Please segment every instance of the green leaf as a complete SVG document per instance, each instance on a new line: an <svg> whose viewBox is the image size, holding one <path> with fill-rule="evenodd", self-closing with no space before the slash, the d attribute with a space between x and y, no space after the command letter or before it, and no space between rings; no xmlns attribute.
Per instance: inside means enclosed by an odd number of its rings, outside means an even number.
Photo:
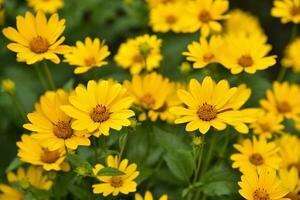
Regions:
<svg viewBox="0 0 300 200"><path fill-rule="evenodd" d="M35 198L35 199L39 200L43 200L48 199L48 198L51 194L51 192L46 190L42 190L34 187L32 186L30 186L28 190Z"/></svg>
<svg viewBox="0 0 300 200"><path fill-rule="evenodd" d="M63 89L66 91L71 91L73 88L75 81L73 78L69 80L63 85Z"/></svg>
<svg viewBox="0 0 300 200"><path fill-rule="evenodd" d="M91 174L92 174L92 168L93 168L90 163L79 156L75 154L70 154L67 156L67 160L71 163L72 166L76 168L76 172L80 168L84 169L86 175Z"/></svg>
<svg viewBox="0 0 300 200"><path fill-rule="evenodd" d="M9 165L6 170L6 173L10 171L12 171L17 168L23 164L21 160L20 161L19 157L18 157L14 158L14 159Z"/></svg>
<svg viewBox="0 0 300 200"><path fill-rule="evenodd" d="M118 176L125 175L125 173L121 171L116 168L108 167L106 167L102 169L97 173L97 176Z"/></svg>
<svg viewBox="0 0 300 200"><path fill-rule="evenodd" d="M92 196L88 191L81 187L77 186L73 184L70 184L68 188L69 190L77 199L82 200L92 199Z"/></svg>

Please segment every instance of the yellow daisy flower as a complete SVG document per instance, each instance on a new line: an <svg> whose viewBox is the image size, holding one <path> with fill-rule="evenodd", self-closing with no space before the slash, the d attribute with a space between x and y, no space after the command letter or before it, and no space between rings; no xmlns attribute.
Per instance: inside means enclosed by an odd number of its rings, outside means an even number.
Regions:
<svg viewBox="0 0 300 200"><path fill-rule="evenodd" d="M276 115L282 116L288 119L297 119L297 117L300 113L300 90L299 86L294 84L290 84L287 82L282 83L276 82L274 82L273 85L272 89L267 90L266 94L267 98L267 99L260 100L260 103L263 108L269 112L270 112Z"/></svg>
<svg viewBox="0 0 300 200"><path fill-rule="evenodd" d="M283 67L285 67L292 68L294 72L300 72L300 59L298 53L299 55L300 43L300 38L296 38L298 39L293 40L287 47L285 51L284 56L281 63L282 63Z"/></svg>
<svg viewBox="0 0 300 200"><path fill-rule="evenodd" d="M300 198L300 183L299 174L298 170L294 167L290 168L292 169L280 169L279 172L279 177L282 182L282 185L286 188L288 189L289 193L284 197L289 198L292 200L299 200Z"/></svg>
<svg viewBox="0 0 300 200"><path fill-rule="evenodd" d="M282 160L281 165L282 168L290 169L292 167L296 167L300 174L300 141L298 137L294 135L287 134L283 134L282 137L277 140L277 144L280 149L279 154Z"/></svg>
<svg viewBox="0 0 300 200"><path fill-rule="evenodd" d="M52 14L56 12L58 11L56 10L63 8L64 4L64 1L62 0L28 0L28 6L33 8L36 12L38 11L42 11L46 13L50 13Z"/></svg>
<svg viewBox="0 0 300 200"><path fill-rule="evenodd" d="M187 8L192 16L192 21L191 30L195 31L200 30L201 32L201 36L204 37L208 36L211 32L219 32L223 29L219 21L227 18L227 16L223 14L229 9L229 1L227 0L196 0L194 1L190 1L190 2L187 6Z"/></svg>
<svg viewBox="0 0 300 200"><path fill-rule="evenodd" d="M239 184L240 188L239 192L241 196L242 196L247 200L288 200L288 199L284 197L288 192L288 190L284 187L283 187L282 183L277 176L275 170L265 171L267 170L261 170L257 172L253 170L250 170L250 171L243 175L242 174L241 181L237 183Z"/></svg>
<svg viewBox="0 0 300 200"><path fill-rule="evenodd" d="M2 184L0 184L0 200L22 200L24 199L24 195L18 190L10 186Z"/></svg>
<svg viewBox="0 0 300 200"><path fill-rule="evenodd" d="M3 32L4 36L14 42L7 45L7 48L17 53L17 60L20 62L26 62L29 66L44 59L49 60L56 64L60 63L60 60L57 54L64 54L70 51L69 47L61 44L65 41L65 37L60 37L63 32L65 28L65 19L59 20L58 14L53 14L48 21L44 13L39 11L35 17L30 12L26 12L25 17L19 15L16 20L17 22L17 30L11 27L5 28L4 27Z"/></svg>
<svg viewBox="0 0 300 200"><path fill-rule="evenodd" d="M151 192L150 191L146 191L145 194L144 198L141 194L137 193L135 195L135 200L153 200L153 196ZM165 194L161 196L158 200L168 200L168 196Z"/></svg>
<svg viewBox="0 0 300 200"><path fill-rule="evenodd" d="M75 130L81 131L86 130L90 133L97 137L103 134L108 137L110 128L117 130L121 130L123 126L130 126L130 122L129 118L134 116L134 112L128 108L132 105L134 99L126 93L127 91L121 84L110 81L102 80L98 82L92 80L88 82L87 87L80 85L76 87L74 94L69 97L70 105L66 105L61 107L64 112L69 116L75 119L72 123L71 127Z"/></svg>
<svg viewBox="0 0 300 200"><path fill-rule="evenodd" d="M223 53L221 57L221 62L226 68L230 70L232 74L236 74L240 73L244 71L248 73L253 74L258 70L264 70L272 66L276 63L276 55L267 56L271 49L271 45L267 44L266 43L267 38L259 34L248 35L242 31L238 34L231 34L227 35L224 39L224 46Z"/></svg>
<svg viewBox="0 0 300 200"><path fill-rule="evenodd" d="M137 183L134 181L139 174L139 172L135 170L137 169L137 165L133 163L134 164L128 164L128 160L126 159L119 161L118 155L114 157L110 155L110 156L107 157L106 166L108 167L115 168L124 173L124 175L118 176L97 176L97 174L100 170L104 168L104 166L100 164L98 164L94 167L93 171L97 178L101 183L95 184L91 187L93 187L93 192L97 194L99 193L103 193L103 196L107 196L111 194L115 196L119 195L119 193L126 194L136 191Z"/></svg>
<svg viewBox="0 0 300 200"><path fill-rule="evenodd" d="M204 134L208 132L211 126L219 130L224 130L227 126L227 124L231 125L241 133L248 133L248 128L244 123L249 123L255 120L253 113L256 110L249 110L239 111L240 107L245 103L250 96L251 91L248 89L243 87L235 88L237 87L230 88L228 81L222 80L216 84L208 75L203 81L201 85L196 79L192 79L189 84L188 90L178 90L177 94L181 101L183 102L184 106L176 107L171 108L171 112L180 116L179 118L175 120L175 123L188 123L186 126L186 131L194 131L198 129L200 132Z"/></svg>
<svg viewBox="0 0 300 200"><path fill-rule="evenodd" d="M53 182L49 180L47 176L43 174L43 172L42 168L31 166L30 165L26 172L23 167L18 168L16 174L12 172L10 172L7 174L7 178L10 183L17 182L19 182L21 186L25 189L29 188L29 184L35 187L36 188L44 190L49 190L51 187L53 183Z"/></svg>
<svg viewBox="0 0 300 200"><path fill-rule="evenodd" d="M38 165L44 167L42 168L48 171L51 170L63 170L65 166L64 165L63 163L65 158L65 153L64 149L60 149L52 151L46 148L41 146L37 140L30 136L25 134L21 136L21 141L17 142L18 150L18 157L19 157L21 161L35 165Z"/></svg>
<svg viewBox="0 0 300 200"><path fill-rule="evenodd" d="M69 63L71 65L75 65L76 67L74 71L75 74L78 74L86 72L94 67L100 67L107 64L107 63L108 62L103 60L108 57L110 54L107 44L106 46L103 41L101 43L100 39L96 38L92 41L91 37L87 37L86 39L85 37L85 43L78 41L76 43L76 47L73 47L72 51L68 54L65 54L65 61Z"/></svg>
<svg viewBox="0 0 300 200"><path fill-rule="evenodd" d="M60 89L56 91L48 91L40 98L40 102L36 106L36 111L27 115L30 122L22 126L33 132L32 137L36 138L41 144L42 146L46 147L50 150L54 150L66 147L73 150L79 148L77 147L81 145L86 146L90 146L90 141L87 136L87 131L77 131L71 128L72 119L63 112L60 108L63 105L69 105L69 95L64 91Z"/></svg>
<svg viewBox="0 0 300 200"><path fill-rule="evenodd" d="M151 36L147 34L140 36L133 39L129 39L119 47L117 54L114 58L117 64L126 69L130 69L130 74L137 74L144 70L148 72L154 69L159 67L162 59L162 55L160 51L161 43L161 39L159 39L154 35Z"/></svg>
<svg viewBox="0 0 300 200"><path fill-rule="evenodd" d="M234 154L229 158L233 161L232 167L234 168L238 168L241 172L245 173L250 170L263 169L279 169L280 162L281 160L278 156L277 154L279 150L279 148L277 147L275 142L267 142L266 138L265 137L261 137L257 140L254 136L252 140L248 139L243 140L241 144L236 144L235 143L234 148L239 152Z"/></svg>
<svg viewBox="0 0 300 200"><path fill-rule="evenodd" d="M195 41L188 45L187 50L188 48L188 51L183 53L187 58L187 60L193 62L193 68L203 68L209 64L219 62L219 57L220 53L223 43L223 41L220 36L212 36L209 40L209 42L207 38L203 37L200 38L199 42L195 42Z"/></svg>
<svg viewBox="0 0 300 200"><path fill-rule="evenodd" d="M281 22L285 24L285 23L292 22L298 24L300 21L300 4L299 0L274 0L273 3L273 7L271 10L271 15L274 17L281 18Z"/></svg>

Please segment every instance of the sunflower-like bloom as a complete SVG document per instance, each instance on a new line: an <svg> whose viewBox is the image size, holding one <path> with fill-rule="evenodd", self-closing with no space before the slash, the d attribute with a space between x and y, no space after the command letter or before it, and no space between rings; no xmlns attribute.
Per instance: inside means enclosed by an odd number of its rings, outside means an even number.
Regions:
<svg viewBox="0 0 300 200"><path fill-rule="evenodd" d="M248 139L243 140L241 144L236 144L235 143L234 148L239 151L239 153L232 154L230 158L233 162L232 167L234 168L238 168L241 172L245 173L250 170L263 169L279 169L280 162L281 160L279 156L277 154L279 150L279 148L277 147L275 142L267 142L266 138L265 137L261 137L257 140L254 136L252 140Z"/></svg>
<svg viewBox="0 0 300 200"><path fill-rule="evenodd" d="M64 0L32 0L28 0L28 6L33 8L36 12L38 11L42 11L46 13L50 13L52 14L56 12L58 11L56 10L63 8L64 4Z"/></svg>
<svg viewBox="0 0 300 200"><path fill-rule="evenodd" d="M151 192L150 191L146 191L144 197L140 194L138 193L135 194L135 200L153 200L153 196ZM160 197L159 198L158 200L168 200L168 195L165 194Z"/></svg>
<svg viewBox="0 0 300 200"><path fill-rule="evenodd" d="M193 68L203 68L209 64L219 62L219 57L223 43L223 41L220 36L212 36L209 40L209 42L207 38L203 37L200 38L199 42L195 41L188 45L187 50L188 48L188 51L183 53L187 58L187 60L193 62Z"/></svg>
<svg viewBox="0 0 300 200"><path fill-rule="evenodd" d="M289 193L284 197L289 198L292 200L298 200L300 197L300 183L299 174L298 170L294 167L293 167L289 169L280 169L279 172L279 177L282 182L282 185L289 190Z"/></svg>
<svg viewBox="0 0 300 200"><path fill-rule="evenodd" d="M39 11L35 17L30 12L26 12L25 17L19 15L16 19L17 23L17 30L11 27L3 29L3 34L10 40L14 42L9 44L8 43L7 48L17 53L17 60L21 62L26 62L29 66L44 59L49 60L56 64L60 63L60 60L57 54L64 54L69 52L70 50L69 46L62 45L66 37L60 37L63 32L65 28L65 19L59 20L58 14L53 14L48 21L44 13Z"/></svg>
<svg viewBox="0 0 300 200"><path fill-rule="evenodd" d="M19 157L21 161L35 165L38 165L44 167L42 168L48 171L51 170L67 170L68 167L67 164L63 163L65 158L65 151L63 148L61 149L50 151L50 150L46 148L41 146L38 141L31 136L23 134L21 138L21 141L17 142L18 150L18 157Z"/></svg>
<svg viewBox="0 0 300 200"><path fill-rule="evenodd" d="M238 34L228 34L224 39L224 46L223 53L221 58L221 62L226 68L230 70L232 74L236 74L240 73L244 71L248 73L253 74L258 70L264 70L272 66L276 63L276 55L267 56L271 49L271 45L267 44L266 43L267 38L260 34L247 35L245 32L241 32Z"/></svg>
<svg viewBox="0 0 300 200"><path fill-rule="evenodd" d="M224 130L227 126L227 124L231 125L238 131L242 133L247 133L249 129L245 123L253 122L257 118L253 116L257 111L257 109L250 109L240 110L240 108L247 100L250 96L251 91L243 86L230 88L228 81L222 80L216 84L208 75L203 81L201 85L195 78L190 81L188 90L178 90L177 94L184 106L170 108L172 113L179 115L179 118L175 120L175 123L188 123L186 127L186 131L194 131L198 129L200 132L204 134L208 132L211 126L219 130Z"/></svg>
<svg viewBox="0 0 300 200"><path fill-rule="evenodd" d="M86 39L85 37L85 43L78 41L76 43L76 47L73 47L72 51L68 54L65 54L65 61L72 65L76 66L74 73L77 74L83 73L95 67L100 67L107 64L107 63L108 62L103 60L108 57L110 54L107 44L106 46L103 41L101 43L100 39L96 38L93 41L91 38L87 37Z"/></svg>
<svg viewBox="0 0 300 200"><path fill-rule="evenodd" d="M276 174L275 170L266 171L268 170L251 170L241 176L241 181L239 182L238 183L240 187L239 193L242 196L247 200L288 200L288 198L284 198L286 197L284 196L288 194L288 189L284 187L282 183Z"/></svg>
<svg viewBox="0 0 300 200"><path fill-rule="evenodd" d="M158 68L162 59L162 55L160 51L161 44L162 40L157 38L154 34L151 36L147 34L140 36L133 39L128 40L120 46L116 55L114 58L118 65L126 69L130 69L130 74L137 74L144 70L148 72L154 70L152 69Z"/></svg>
<svg viewBox="0 0 300 200"><path fill-rule="evenodd" d="M40 99L39 104L36 104L36 111L27 115L30 122L24 125L23 127L35 133L32 136L41 142L41 145L48 148L50 150L54 150L66 147L73 150L79 148L77 147L81 145L86 146L90 146L90 141L87 136L87 131L77 131L71 128L72 119L63 112L60 108L63 105L69 104L69 94L64 91L60 89L56 91L49 91L44 94Z"/></svg>
<svg viewBox="0 0 300 200"><path fill-rule="evenodd" d="M102 169L104 168L104 166L100 164L98 164L94 167L93 171L95 175L97 178L101 183L95 184L91 187L93 187L93 192L97 194L99 193L103 193L103 196L107 196L111 194L116 197L119 193L126 194L136 191L137 183L134 181L139 174L139 172L135 170L137 169L137 165L133 163L134 164L128 164L128 160L126 159L125 159L121 161L119 160L118 156L113 157L111 155L107 157L106 164L107 167L115 168L124 173L124 175L118 176L97 176L98 172Z"/></svg>
<svg viewBox="0 0 300 200"><path fill-rule="evenodd" d="M4 184L0 184L0 200L23 200L25 195L15 188Z"/></svg>
<svg viewBox="0 0 300 200"><path fill-rule="evenodd" d="M297 38L290 43L285 50L284 55L284 56L281 62L282 62L283 67L285 67L292 68L294 72L300 72L300 59L298 53L299 53L300 45L300 38Z"/></svg>
<svg viewBox="0 0 300 200"><path fill-rule="evenodd" d="M300 172L300 140L297 136L288 134L283 134L282 137L277 140L277 144L280 148L279 155L280 156L282 160L281 165L282 168L289 169L292 167L296 167L299 172Z"/></svg>
<svg viewBox="0 0 300 200"><path fill-rule="evenodd" d="M16 173L12 172L10 172L7 174L7 178L10 183L17 182L19 182L21 186L25 189L29 188L29 184L35 187L36 188L44 190L49 190L51 187L53 183L51 180L49 180L47 176L42 173L44 173L41 167L29 166L29 168L25 171L23 167L18 168Z"/></svg>
<svg viewBox="0 0 300 200"><path fill-rule="evenodd" d="M282 83L276 82L273 83L273 88L268 90L267 91L266 93L267 99L260 100L260 103L263 108L269 112L270 112L276 115L283 116L284 118L291 119L295 119L295 120L299 117L297 117L300 113L300 89L298 85L294 84L290 84L287 82Z"/></svg>
<svg viewBox="0 0 300 200"><path fill-rule="evenodd" d="M127 90L121 84L110 81L102 80L98 82L92 80L88 82L87 87L80 85L76 87L74 94L69 97L70 105L62 106L63 111L69 116L75 119L72 123L71 127L75 130L81 131L88 130L89 133L97 137L103 134L108 137L110 128L117 130L121 130L123 126L130 126L130 122L129 118L134 116L134 112L128 108L132 105L134 99L127 94Z"/></svg>
<svg viewBox="0 0 300 200"><path fill-rule="evenodd" d="M273 3L273 7L271 10L271 15L274 17L281 18L281 23L286 24L284 23L292 22L298 24L300 21L300 4L299 0L274 0Z"/></svg>
<svg viewBox="0 0 300 200"><path fill-rule="evenodd" d="M227 0L196 0L194 1L190 1L186 6L192 17L192 21L191 30L195 31L200 30L201 32L201 36L205 37L207 36L212 32L219 32L223 29L219 21L228 18L228 16L223 14L229 9L229 1Z"/></svg>

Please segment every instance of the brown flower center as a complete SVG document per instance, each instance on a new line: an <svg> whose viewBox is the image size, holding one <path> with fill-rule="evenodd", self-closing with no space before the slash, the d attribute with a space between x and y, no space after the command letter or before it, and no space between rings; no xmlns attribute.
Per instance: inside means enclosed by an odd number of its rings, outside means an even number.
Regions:
<svg viewBox="0 0 300 200"><path fill-rule="evenodd" d="M258 166L263 164L264 162L264 160L262 156L258 153L255 153L251 155L249 159L250 162L254 165Z"/></svg>
<svg viewBox="0 0 300 200"><path fill-rule="evenodd" d="M93 110L91 114L90 115L93 121L95 122L99 122L101 123L109 119L110 114L105 106L97 104L95 108L93 108Z"/></svg>
<svg viewBox="0 0 300 200"><path fill-rule="evenodd" d="M86 58L84 61L85 65L88 66L92 66L96 64L96 60L95 57L88 57L90 58Z"/></svg>
<svg viewBox="0 0 300 200"><path fill-rule="evenodd" d="M270 132L272 129L268 123L261 123L260 126L262 131L265 132Z"/></svg>
<svg viewBox="0 0 300 200"><path fill-rule="evenodd" d="M290 11L290 13L293 17L294 16L300 15L300 6L293 6Z"/></svg>
<svg viewBox="0 0 300 200"><path fill-rule="evenodd" d="M111 186L115 188L119 188L120 187L123 185L123 181L121 177L116 176L112 176L112 177L110 181Z"/></svg>
<svg viewBox="0 0 300 200"><path fill-rule="evenodd" d="M244 55L240 57L238 61L238 64L245 68L248 67L252 66L254 63L252 57L248 55Z"/></svg>
<svg viewBox="0 0 300 200"><path fill-rule="evenodd" d="M253 200L270 200L270 196L265 189L264 189L259 188L255 190L253 194Z"/></svg>
<svg viewBox="0 0 300 200"><path fill-rule="evenodd" d="M176 23L177 19L175 16L171 15L170 15L166 17L166 22L171 25L175 23Z"/></svg>
<svg viewBox="0 0 300 200"><path fill-rule="evenodd" d="M35 37L30 41L29 46L31 51L37 54L41 54L47 52L47 51L49 47L49 42L44 38L40 36L36 36L38 37Z"/></svg>
<svg viewBox="0 0 300 200"><path fill-rule="evenodd" d="M59 138L63 139L67 139L71 137L72 137L73 133L73 129L71 127L70 122L58 121L58 123L54 125L53 130L54 134Z"/></svg>
<svg viewBox="0 0 300 200"><path fill-rule="evenodd" d="M140 98L140 102L141 101L145 104L147 105L145 106L153 106L151 105L155 104L155 100L152 96L151 94L145 94L144 96Z"/></svg>
<svg viewBox="0 0 300 200"><path fill-rule="evenodd" d="M285 198L289 198L291 200L300 200L300 198L298 194L290 192L291 193L288 193L285 197Z"/></svg>
<svg viewBox="0 0 300 200"><path fill-rule="evenodd" d="M215 56L213 55L215 54L209 53L205 54L204 53L203 58L204 62L208 62L212 60L212 58L213 60Z"/></svg>
<svg viewBox="0 0 300 200"><path fill-rule="evenodd" d="M144 59L142 55L138 54L134 56L132 60L133 60L134 63L143 63L144 61Z"/></svg>
<svg viewBox="0 0 300 200"><path fill-rule="evenodd" d="M211 121L211 120L216 118L217 115L217 111L214 106L210 105L206 103L205 103L201 106L200 106L197 112L198 117L202 120L205 121Z"/></svg>
<svg viewBox="0 0 300 200"><path fill-rule="evenodd" d="M283 101L284 102L278 102L277 104L277 108L280 113L286 113L291 112L292 108L291 110L291 107L287 102Z"/></svg>
<svg viewBox="0 0 300 200"><path fill-rule="evenodd" d="M198 16L198 20L202 22L203 23L207 23L212 19L211 15L209 11L204 10L200 12Z"/></svg>
<svg viewBox="0 0 300 200"><path fill-rule="evenodd" d="M41 156L41 161L43 161L45 163L54 163L60 158L60 154L58 150L50 151L46 148L41 149L43 150L43 154Z"/></svg>

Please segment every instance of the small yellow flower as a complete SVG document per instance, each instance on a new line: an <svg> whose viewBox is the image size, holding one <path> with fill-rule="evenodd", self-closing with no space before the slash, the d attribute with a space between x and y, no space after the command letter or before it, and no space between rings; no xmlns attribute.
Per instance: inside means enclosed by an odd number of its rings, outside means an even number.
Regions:
<svg viewBox="0 0 300 200"><path fill-rule="evenodd" d="M43 12L52 14L56 12L58 11L56 10L63 8L64 4L64 0L29 0L28 2L28 6L33 8L36 12L39 11L43 11Z"/></svg>
<svg viewBox="0 0 300 200"><path fill-rule="evenodd" d="M0 200L22 200L24 199L24 195L18 190L10 186L2 184L0 184Z"/></svg>
<svg viewBox="0 0 300 200"><path fill-rule="evenodd" d="M76 66L75 70L74 71L75 74L85 73L86 72L94 67L100 67L107 64L107 63L108 62L103 60L108 57L110 54L107 44L106 46L103 41L101 43L100 39L96 38L93 41L91 38L87 37L86 39L85 37L85 43L78 41L76 43L76 47L73 47L71 52L69 54L65 54L65 61L72 65Z"/></svg>
<svg viewBox="0 0 300 200"><path fill-rule="evenodd" d="M284 197L289 198L292 200L298 200L300 197L299 192L300 194L300 183L299 174L298 170L294 167L289 168L291 169L280 169L279 172L279 177L282 182L283 187L287 188L289 191L289 193Z"/></svg>
<svg viewBox="0 0 300 200"><path fill-rule="evenodd" d="M281 18L281 22L284 24L290 22L292 22L298 24L300 21L300 4L298 0L274 0L273 3L273 7L271 10L271 15L274 17Z"/></svg>
<svg viewBox="0 0 300 200"><path fill-rule="evenodd" d="M284 54L284 58L282 59L282 63L283 67L285 67L292 68L294 72L300 72L300 59L298 55L300 46L300 38L296 38L298 39L293 40L287 47Z"/></svg>
<svg viewBox="0 0 300 200"><path fill-rule="evenodd" d="M14 94L15 92L15 83L10 79L6 79L2 80L2 87L3 91L8 92L6 93Z"/></svg>
<svg viewBox="0 0 300 200"><path fill-rule="evenodd" d="M294 135L288 134L284 134L277 140L277 144L280 149L279 153L279 157L280 155L282 161L281 163L281 167L286 169L290 169L292 167L296 167L300 174L300 141L298 137Z"/></svg>
<svg viewBox="0 0 300 200"><path fill-rule="evenodd" d="M135 170L137 169L137 165L133 163L134 164L128 164L128 160L126 159L119 161L118 155L114 157L110 155L110 156L107 157L106 164L107 167L115 168L124 173L124 175L118 176L97 176L97 174L100 170L104 168L104 166L100 164L98 164L94 167L93 171L99 181L103 182L101 183L95 184L91 187L93 187L93 192L97 194L99 193L103 193L103 196L107 196L111 194L115 196L119 195L119 193L126 194L136 191L137 183L134 181L139 174L139 172Z"/></svg>
<svg viewBox="0 0 300 200"><path fill-rule="evenodd" d="M39 11L35 17L30 12L26 12L25 17L19 15L16 20L17 22L17 29L10 27L3 29L3 35L13 42L7 45L7 48L12 51L17 53L17 61L22 62L26 62L29 66L44 59L49 60L56 64L60 63L60 60L57 54L64 54L69 52L70 48L66 45L62 45L66 37L60 37L63 32L65 28L65 19L59 20L58 14L53 14L48 21L44 13Z"/></svg>
<svg viewBox="0 0 300 200"><path fill-rule="evenodd" d="M135 195L135 200L153 200L153 196L151 192L150 191L146 191L145 194L144 198L141 194L137 193ZM158 200L168 200L168 196L165 194L161 196Z"/></svg>

